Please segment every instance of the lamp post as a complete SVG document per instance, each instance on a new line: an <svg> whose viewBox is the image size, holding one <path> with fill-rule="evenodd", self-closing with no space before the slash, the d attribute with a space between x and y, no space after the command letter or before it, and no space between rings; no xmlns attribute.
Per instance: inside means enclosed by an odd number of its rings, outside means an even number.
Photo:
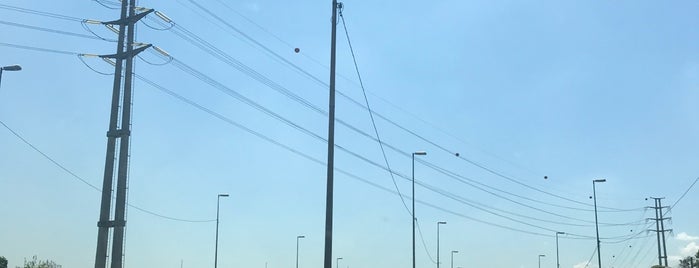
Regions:
<svg viewBox="0 0 699 268"><path fill-rule="evenodd" d="M418 155L425 156L427 153L423 151L412 152L412 267L414 268L416 267L415 256L415 225L416 221L415 208L415 156Z"/></svg>
<svg viewBox="0 0 699 268"><path fill-rule="evenodd" d="M455 250L452 250L451 253L451 268L453 268L454 262L454 254L459 252Z"/></svg>
<svg viewBox="0 0 699 268"><path fill-rule="evenodd" d="M2 72L5 71L20 71L22 69L21 66L17 65L12 65L8 66L0 67L0 81L1 83L2 76Z"/></svg>
<svg viewBox="0 0 699 268"><path fill-rule="evenodd" d="M336 257L336 268L339 268L339 260L340 260L344 259L342 257L338 257L337 259Z"/></svg>
<svg viewBox="0 0 699 268"><path fill-rule="evenodd" d="M602 268L601 261L601 257L600 246L601 242L599 237L598 216L597 212L596 193L596 183L599 183L606 182L606 179L596 179L598 180L593 180L593 196L594 202L595 222L596 232L597 248L598 264L598 268Z"/></svg>
<svg viewBox="0 0 699 268"><path fill-rule="evenodd" d="M566 233L564 232L556 232L556 254L557 268L560 268L559 253L559 242L558 237L559 235L563 235Z"/></svg>
<svg viewBox="0 0 699 268"><path fill-rule="evenodd" d="M546 256L544 254L540 254L538 257L538 267L541 268L541 258Z"/></svg>
<svg viewBox="0 0 699 268"><path fill-rule="evenodd" d="M218 194L217 199L217 206L216 225L216 233L215 252L215 263L214 268L217 268L217 258L218 246L219 218L220 198L223 197L229 197L229 194L224 194Z"/></svg>
<svg viewBox="0 0 699 268"><path fill-rule="evenodd" d="M439 226L443 224L447 224L448 223L444 221L440 221L438 222L437 223L437 268L441 267L440 266L440 237Z"/></svg>
<svg viewBox="0 0 699 268"><path fill-rule="evenodd" d="M299 236L297 236L296 243L296 268L300 267L299 266L299 240L305 238L305 236L301 235Z"/></svg>

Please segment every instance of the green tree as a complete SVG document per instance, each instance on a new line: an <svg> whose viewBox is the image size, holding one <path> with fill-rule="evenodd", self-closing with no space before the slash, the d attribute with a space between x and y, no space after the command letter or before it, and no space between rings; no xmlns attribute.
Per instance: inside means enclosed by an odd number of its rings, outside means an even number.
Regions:
<svg viewBox="0 0 699 268"><path fill-rule="evenodd" d="M693 268L692 265L693 258L691 257L687 257L685 258L680 260L679 267L680 268Z"/></svg>
<svg viewBox="0 0 699 268"><path fill-rule="evenodd" d="M8 261L4 256L0 256L0 268L7 268L8 262Z"/></svg>
<svg viewBox="0 0 699 268"><path fill-rule="evenodd" d="M46 260L42 261L43 260L38 260L37 255L33 256L31 260L27 261L25 258L24 263L25 264L21 267L16 267L19 268L61 268L61 266L50 260Z"/></svg>

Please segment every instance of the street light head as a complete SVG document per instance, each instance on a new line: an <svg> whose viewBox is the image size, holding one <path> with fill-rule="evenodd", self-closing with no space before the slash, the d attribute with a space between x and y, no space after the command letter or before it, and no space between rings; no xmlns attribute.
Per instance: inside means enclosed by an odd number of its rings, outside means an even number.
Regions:
<svg viewBox="0 0 699 268"><path fill-rule="evenodd" d="M219 197L229 197L229 194L225 193L221 193L223 194L218 194Z"/></svg>
<svg viewBox="0 0 699 268"><path fill-rule="evenodd" d="M299 235L301 236L297 236L297 239L305 238L305 236L303 235Z"/></svg>
<svg viewBox="0 0 699 268"><path fill-rule="evenodd" d="M546 257L546 255L542 254L540 254L539 257Z"/></svg>
<svg viewBox="0 0 699 268"><path fill-rule="evenodd" d="M593 181L594 182L601 183L602 182L606 182L606 179L598 179Z"/></svg>
<svg viewBox="0 0 699 268"><path fill-rule="evenodd" d="M459 253L459 251L455 250L453 250L452 253Z"/></svg>
<svg viewBox="0 0 699 268"><path fill-rule="evenodd" d="M564 232L557 232L557 234L563 235L567 233Z"/></svg>
<svg viewBox="0 0 699 268"><path fill-rule="evenodd" d="M12 65L8 66L2 67L2 70L7 71L20 71L22 69L21 66L17 65Z"/></svg>
<svg viewBox="0 0 699 268"><path fill-rule="evenodd" d="M343 258L342 257L338 257L337 260L342 260Z"/></svg>
<svg viewBox="0 0 699 268"><path fill-rule="evenodd" d="M438 224L447 224L447 222L445 221L439 221Z"/></svg>
<svg viewBox="0 0 699 268"><path fill-rule="evenodd" d="M420 155L422 156L427 155L427 152L423 151L417 151L412 154L416 155Z"/></svg>

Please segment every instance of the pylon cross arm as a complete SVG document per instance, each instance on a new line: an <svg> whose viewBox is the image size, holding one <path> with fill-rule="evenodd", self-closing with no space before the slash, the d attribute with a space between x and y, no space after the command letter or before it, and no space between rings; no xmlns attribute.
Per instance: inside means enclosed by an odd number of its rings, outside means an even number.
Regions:
<svg viewBox="0 0 699 268"><path fill-rule="evenodd" d="M121 25L129 25L129 24L137 22L144 17L150 13L156 11L153 9L147 9L147 10L138 14L124 18L125 19L113 20L115 21L102 22L102 24Z"/></svg>

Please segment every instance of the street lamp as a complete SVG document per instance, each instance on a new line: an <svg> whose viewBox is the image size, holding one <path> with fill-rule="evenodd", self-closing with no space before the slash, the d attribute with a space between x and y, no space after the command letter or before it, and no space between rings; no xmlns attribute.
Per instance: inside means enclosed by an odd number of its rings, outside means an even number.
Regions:
<svg viewBox="0 0 699 268"><path fill-rule="evenodd" d="M600 268L602 268L601 261L601 257L600 246L601 242L599 237L598 216L597 212L596 193L596 183L599 183L606 182L606 179L596 179L598 180L593 180L593 194L594 202L595 222L596 232L597 246L598 266Z"/></svg>
<svg viewBox="0 0 699 268"><path fill-rule="evenodd" d="M542 254L541 253L538 257L538 261L539 261L538 267L541 268L541 258L546 256Z"/></svg>
<svg viewBox="0 0 699 268"><path fill-rule="evenodd" d="M454 262L454 254L459 252L455 250L452 250L451 253L451 268L453 268Z"/></svg>
<svg viewBox="0 0 699 268"><path fill-rule="evenodd" d="M563 235L566 233L564 232L556 232L556 254L557 268L560 268L559 255L559 248L558 237L559 235Z"/></svg>
<svg viewBox="0 0 699 268"><path fill-rule="evenodd" d="M12 65L8 66L0 67L0 81L1 83L2 76L2 72L5 71L20 71L22 69L21 66L17 65Z"/></svg>
<svg viewBox="0 0 699 268"><path fill-rule="evenodd" d="M299 239L305 238L305 236L301 235L299 236L297 236L296 243L296 268L300 267L299 266Z"/></svg>
<svg viewBox="0 0 699 268"><path fill-rule="evenodd" d="M439 268L440 264L440 247L439 238L440 240L439 229L440 229L439 226L443 224L447 224L448 223L444 221L440 221L438 222L437 223L437 268Z"/></svg>
<svg viewBox="0 0 699 268"><path fill-rule="evenodd" d="M338 257L336 260L336 268L339 268L339 260L340 260L344 259L342 257Z"/></svg>
<svg viewBox="0 0 699 268"><path fill-rule="evenodd" d="M218 240L219 220L220 197L229 197L229 194L223 193L222 194L218 194L217 199L217 206L216 225L216 233L215 252L215 266L213 267L217 268L217 258L218 244Z"/></svg>
<svg viewBox="0 0 699 268"><path fill-rule="evenodd" d="M412 152L412 267L414 268L416 267L415 256L415 225L416 221L415 210L415 156L418 155L425 156L427 153L423 151Z"/></svg>

